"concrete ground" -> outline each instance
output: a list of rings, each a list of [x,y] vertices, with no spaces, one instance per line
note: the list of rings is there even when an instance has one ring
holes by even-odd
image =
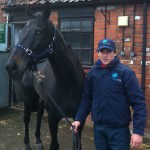
[[[14,109],[10,108],[5,108],[7,109],[0,109],[0,150],[24,150],[24,146],[23,139],[24,133],[23,114],[23,110]],[[72,134],[70,130],[70,126],[63,119],[60,123],[58,137],[60,145],[60,150],[72,150]],[[87,123],[84,129],[82,137],[82,150],[94,150],[93,137],[93,128],[92,124],[87,122]],[[41,131],[43,143],[45,150],[49,150],[49,145],[51,138],[50,140],[49,130],[47,122],[47,118],[46,115],[43,119],[43,121]],[[31,118],[30,129],[30,133],[31,143],[33,150],[36,150],[34,139],[34,135],[35,121],[36,113],[33,113],[32,117]],[[150,138],[149,134],[146,135],[148,136],[144,138],[144,143],[142,146],[141,150],[150,150]]]

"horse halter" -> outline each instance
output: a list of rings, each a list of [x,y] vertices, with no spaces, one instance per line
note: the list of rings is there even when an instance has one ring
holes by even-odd
[[[36,63],[40,63],[47,60],[50,54],[51,55],[53,52],[54,48],[54,44],[56,40],[56,27],[54,33],[51,43],[48,45],[48,48],[44,50],[39,54],[36,53],[29,48],[24,47],[24,46],[19,44],[14,47],[17,47],[23,50],[27,55],[31,57],[32,61],[32,62]]]

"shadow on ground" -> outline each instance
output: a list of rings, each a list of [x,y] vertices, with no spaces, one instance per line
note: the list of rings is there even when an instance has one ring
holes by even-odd
[[[0,150],[24,150],[24,145],[23,140],[24,132],[23,115],[23,111],[10,108],[5,108],[7,109],[0,109]],[[59,131],[58,135],[60,146],[60,150],[72,150],[72,134],[70,130],[70,126],[65,122],[67,121],[62,120],[59,125]],[[82,150],[94,150],[93,137],[93,130],[92,125],[86,125],[83,132],[82,139]],[[51,138],[50,140],[49,130],[47,122],[47,117],[44,117],[43,120],[41,131],[43,143],[45,150],[49,150],[49,145]],[[30,142],[32,146],[33,150],[37,150],[34,144],[34,133],[35,123],[36,113],[33,113],[32,118],[31,116],[30,131],[30,138],[31,138]],[[144,143],[141,150],[150,150],[150,138],[144,138]]]

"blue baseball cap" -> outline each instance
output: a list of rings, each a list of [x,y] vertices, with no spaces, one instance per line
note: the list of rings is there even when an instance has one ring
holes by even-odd
[[[97,52],[101,51],[102,49],[106,49],[114,51],[116,50],[116,46],[113,40],[109,39],[104,39],[100,41],[99,41],[98,45]]]

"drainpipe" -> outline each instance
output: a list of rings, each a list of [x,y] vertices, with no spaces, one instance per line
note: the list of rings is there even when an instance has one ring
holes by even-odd
[[[134,4],[133,8],[134,6],[133,11],[133,34],[131,35],[133,35],[132,48],[131,53],[130,51],[130,56],[133,57],[135,56],[135,20],[136,8],[136,4]]]
[[[125,33],[125,27],[122,27],[122,46],[121,50],[120,55],[124,57],[125,55],[124,47]],[[123,16],[125,16],[125,12],[126,6],[124,3],[123,8]]]
[[[106,38],[107,30],[107,6],[105,6],[105,16],[106,14],[105,21],[105,28],[104,31],[105,29],[104,34],[104,38]]]
[[[147,40],[146,42],[147,28],[147,0],[145,0],[143,4],[143,39],[142,54],[142,73],[141,82],[142,86],[141,84],[143,92],[145,95],[145,82],[146,68],[146,44]]]

